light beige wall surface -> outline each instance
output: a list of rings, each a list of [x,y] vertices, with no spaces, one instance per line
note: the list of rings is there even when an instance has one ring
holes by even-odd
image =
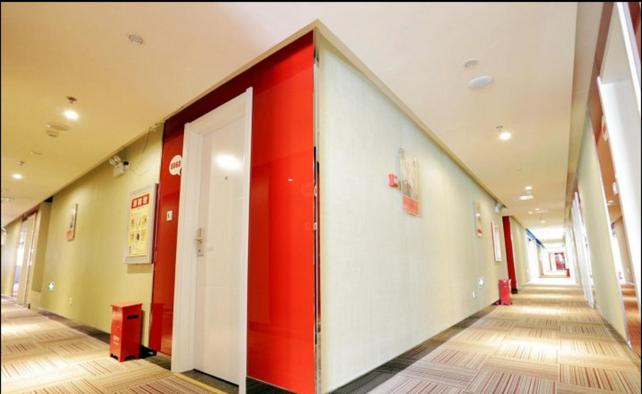
[[[102,164],[54,196],[51,210],[46,252],[46,260],[42,274],[41,307],[105,331],[110,332],[110,305],[115,302],[132,301],[142,302],[144,311],[143,328],[143,344],[147,344],[153,268],[152,264],[130,265],[122,263],[125,253],[128,216],[128,198],[130,192],[158,182],[161,156],[162,138],[159,128],[135,142],[124,150],[123,159],[129,160],[130,168],[124,175],[117,177],[112,176],[112,167],[107,163]],[[70,220],[71,207],[74,202],[78,204],[75,240],[67,241],[65,236]],[[49,292],[47,284],[54,280],[55,288]]]
[[[524,227],[517,220],[510,216],[511,235],[512,239],[514,260],[517,282],[518,280],[518,289],[527,284],[529,280],[528,275],[528,253],[526,243],[526,233]]]
[[[325,42],[319,48],[320,60],[318,77],[319,109],[319,137],[321,204],[321,310],[322,322],[321,356],[322,392],[328,392],[369,371],[492,303],[498,299],[498,278],[507,278],[505,256],[501,262],[494,262],[490,220],[501,226],[501,218],[494,210],[496,202],[369,81]],[[418,159],[421,214],[417,218],[403,212],[401,192],[387,186],[387,174],[399,172],[399,147]],[[473,202],[480,202],[484,237],[476,237]],[[480,277],[485,280],[484,286],[479,285]]]
[[[7,232],[5,243],[2,247],[1,258],[1,295],[11,296],[12,292],[12,288],[15,269],[17,248],[19,240],[21,225],[21,217],[4,226]]]
[[[36,232],[34,243],[34,254],[29,283],[28,303],[32,309],[37,309],[40,305],[40,299],[42,287],[42,278],[46,257],[46,250],[49,228],[49,220],[51,209],[51,203],[43,202],[38,209],[37,219],[35,232]]]
[[[626,324],[620,286],[618,282],[612,249],[610,231],[609,219],[597,154],[590,122],[586,121],[587,125],[584,133],[578,167],[578,186],[580,198],[582,215],[587,235],[597,308],[622,337],[626,338]]]
[[[622,265],[624,277],[626,283],[635,284],[634,272],[630,256],[629,250],[629,246],[627,240],[624,223],[622,217],[614,223],[615,232],[622,261]]]

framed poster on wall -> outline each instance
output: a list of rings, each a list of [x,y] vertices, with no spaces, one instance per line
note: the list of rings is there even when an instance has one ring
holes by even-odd
[[[75,239],[75,232],[78,204],[76,203],[72,205],[70,220],[70,221],[66,234],[66,238],[69,242]]]
[[[403,148],[399,148],[400,166],[400,173],[401,177],[400,188],[403,198],[403,208],[409,215],[419,216],[419,190],[418,163],[416,157],[413,157],[407,154]]]
[[[496,262],[502,261],[501,245],[500,238],[500,234],[497,226],[494,221],[491,221],[491,232],[493,245],[494,257]]]
[[[478,201],[475,201],[473,205],[474,205],[474,210],[475,228],[475,232],[478,237],[482,237],[483,235],[482,221],[481,214],[480,205]]]
[[[153,240],[155,220],[155,211],[156,194],[157,184],[152,185],[130,193],[128,201],[128,212],[127,241],[126,252],[124,262],[130,264],[147,264],[153,262]]]

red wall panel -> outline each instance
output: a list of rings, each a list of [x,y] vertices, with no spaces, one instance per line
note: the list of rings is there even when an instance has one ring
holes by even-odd
[[[314,331],[315,326],[314,267],[314,203],[313,76],[314,53],[313,40],[311,33],[302,37],[200,99],[166,121],[162,164],[165,172],[176,150],[182,151],[183,124],[194,120],[242,93],[249,87],[253,87],[252,142],[250,185],[248,288],[248,376],[299,393],[314,393],[315,374]],[[161,176],[158,239],[158,259],[154,281],[153,300],[167,300],[166,294],[173,293],[178,197],[178,187],[168,173]],[[171,330],[152,319],[150,343],[157,344],[157,338],[171,337]],[[165,212],[175,206],[173,222],[165,222]],[[162,261],[172,269],[162,270],[158,267]]]
[[[509,277],[511,280],[511,286],[512,290],[518,289],[518,284],[515,272],[514,259],[514,255],[513,251],[511,231],[510,224],[510,219],[507,215],[502,218],[504,235],[506,253],[507,257],[507,268]]]
[[[170,174],[169,169],[170,162],[173,157],[182,154],[183,133],[178,133],[163,135],[160,181],[158,193],[158,201],[155,246],[155,259],[152,294],[150,331],[149,340],[149,347],[160,352],[170,355],[171,351],[173,312],[175,264],[177,232],[178,209],[180,188],[180,176]],[[168,210],[173,214],[172,220],[167,220]]]

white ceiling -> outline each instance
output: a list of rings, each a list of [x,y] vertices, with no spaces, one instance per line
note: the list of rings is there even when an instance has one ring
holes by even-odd
[[[543,218],[548,226],[561,226],[563,219],[573,101],[584,86],[582,81],[573,82],[575,60],[592,65],[594,31],[582,31],[576,48],[577,3],[347,3],[57,3],[2,3],[2,195],[13,198],[1,209],[3,225],[92,168],[153,125],[315,19],[319,19],[396,94],[471,171],[491,191],[507,205],[510,213],[537,234]],[[492,74],[496,82],[481,91],[467,89],[467,80],[481,74]],[[68,94],[78,98],[79,121],[72,122],[62,118]],[[64,123],[72,127],[55,140],[44,135],[47,122]],[[509,142],[498,141],[495,127],[500,124],[514,134]],[[534,186],[535,200],[517,200],[526,185]],[[146,44],[137,47],[127,40],[128,33],[139,33]],[[466,70],[462,63],[471,57],[479,60],[478,66]],[[15,171],[26,176],[18,182],[10,177]],[[527,213],[537,207],[547,211],[540,215]],[[43,156],[30,155],[30,151],[43,152]]]

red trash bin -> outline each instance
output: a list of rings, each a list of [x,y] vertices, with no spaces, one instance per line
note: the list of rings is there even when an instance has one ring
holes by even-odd
[[[110,341],[110,355],[122,362],[128,358],[139,358],[140,354],[141,321],[142,309],[142,303],[118,303],[112,305],[112,319]]]
[[[511,295],[511,280],[509,279],[500,279],[499,282],[500,304],[503,305],[508,305],[512,304]]]

